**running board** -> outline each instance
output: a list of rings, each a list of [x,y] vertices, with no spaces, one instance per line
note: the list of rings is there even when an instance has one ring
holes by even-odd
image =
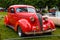
[[[13,29],[14,29],[14,27],[10,25],[6,25],[8,26]]]

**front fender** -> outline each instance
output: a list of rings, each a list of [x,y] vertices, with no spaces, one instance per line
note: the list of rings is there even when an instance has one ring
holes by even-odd
[[[52,28],[54,29],[55,27],[55,25],[53,21],[51,20],[49,20],[51,27]]]
[[[15,29],[15,31],[17,31],[18,25],[19,25],[23,32],[29,32],[27,31],[31,30],[31,26],[29,22],[25,19],[23,19],[19,20],[16,24]]]
[[[53,29],[55,29],[55,25],[53,21],[49,19],[43,24],[44,29],[43,27],[43,30],[46,30],[50,28]]]

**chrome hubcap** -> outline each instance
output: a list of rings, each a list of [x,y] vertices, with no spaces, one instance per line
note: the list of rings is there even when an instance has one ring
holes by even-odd
[[[18,35],[21,36],[21,30],[22,29],[18,28]]]
[[[21,32],[18,32],[18,35],[21,36]]]

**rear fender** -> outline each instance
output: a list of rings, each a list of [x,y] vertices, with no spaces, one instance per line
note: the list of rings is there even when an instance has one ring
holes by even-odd
[[[9,20],[7,14],[4,18],[4,23],[5,25],[9,23],[8,22]]]
[[[29,22],[25,19],[23,19],[19,20],[16,24],[15,29],[16,32],[18,27],[19,26],[22,30],[23,32],[31,30],[31,26]]]

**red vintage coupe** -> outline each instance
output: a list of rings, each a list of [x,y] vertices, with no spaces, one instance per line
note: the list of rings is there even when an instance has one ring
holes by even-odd
[[[8,9],[8,13],[5,17],[4,20],[5,25],[11,27],[13,29],[15,30],[13,31],[17,31],[19,36],[24,36],[32,34],[35,34],[33,35],[37,34],[50,33],[55,30],[56,30],[55,27],[54,23],[52,22],[54,21],[52,21],[46,17],[42,17],[41,14],[37,14],[34,7],[29,5],[13,5],[9,7]]]

